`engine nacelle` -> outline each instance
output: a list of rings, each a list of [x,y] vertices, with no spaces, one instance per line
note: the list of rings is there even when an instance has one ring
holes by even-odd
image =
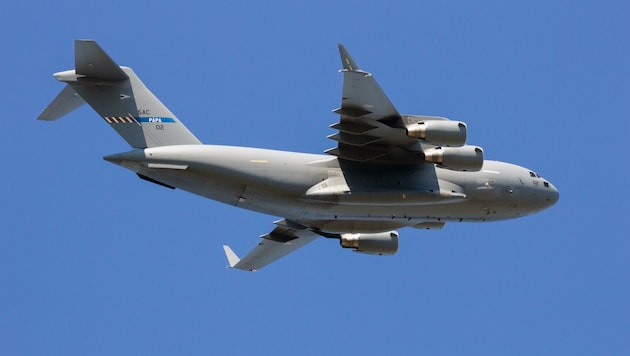
[[[422,121],[407,127],[407,135],[411,137],[421,139],[429,143],[448,146],[462,146],[465,144],[467,135],[467,128],[465,123],[457,121],[443,120],[428,120],[426,121]]]
[[[388,231],[390,232],[376,233],[341,234],[340,243],[343,248],[352,248],[356,252],[379,255],[394,255],[398,249],[398,233],[395,231]]]
[[[480,147],[468,145],[460,147],[435,147],[429,148],[424,151],[425,159],[427,162],[436,163],[445,168],[460,171],[477,171],[482,168],[484,159],[483,155],[483,151]]]

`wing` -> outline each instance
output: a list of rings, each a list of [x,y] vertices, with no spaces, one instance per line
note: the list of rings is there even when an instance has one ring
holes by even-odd
[[[443,120],[443,118],[422,116],[400,115],[371,74],[360,69],[343,45],[339,44],[339,49],[343,67],[343,91],[341,107],[333,111],[340,114],[340,122],[330,126],[339,132],[328,137],[338,142],[338,146],[325,152],[352,161],[385,161],[390,163],[403,162],[415,162],[423,158],[422,145],[417,139],[407,136],[407,127],[425,120]]]
[[[305,245],[314,240],[319,236],[305,227],[301,225],[284,220],[274,222],[277,226],[272,232],[261,236],[261,240],[246,256],[240,259],[228,245],[223,246],[229,263],[229,267],[249,271],[256,271]]]

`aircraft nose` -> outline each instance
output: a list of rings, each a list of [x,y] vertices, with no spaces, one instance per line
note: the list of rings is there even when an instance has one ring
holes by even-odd
[[[545,199],[548,203],[548,206],[551,206],[555,204],[559,199],[559,191],[554,185],[549,182],[546,183],[549,185],[549,191],[546,195]]]

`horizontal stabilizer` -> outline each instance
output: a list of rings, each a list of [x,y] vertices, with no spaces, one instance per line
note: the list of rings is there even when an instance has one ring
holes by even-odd
[[[77,109],[85,103],[84,99],[76,93],[76,92],[70,85],[66,85],[62,91],[57,96],[45,109],[37,118],[37,120],[52,121],[56,120]]]
[[[89,78],[112,80],[125,80],[129,78],[128,76],[114,61],[94,40],[74,40],[75,54],[75,69],[77,75],[82,75]]]

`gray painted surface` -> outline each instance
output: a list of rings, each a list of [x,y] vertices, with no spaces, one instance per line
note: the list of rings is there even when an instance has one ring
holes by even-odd
[[[231,267],[247,270],[259,269],[320,236],[350,240],[355,251],[378,254],[392,254],[397,250],[398,234],[392,230],[404,227],[441,228],[448,222],[485,222],[516,218],[540,211],[554,204],[559,198],[558,189],[531,170],[508,163],[483,160],[482,148],[465,144],[465,123],[445,124],[446,118],[399,114],[370,73],[361,70],[344,47],[340,45],[344,79],[342,105],[336,112],[340,114],[340,122],[332,126],[340,132],[329,137],[338,142],[337,147],[327,151],[328,155],[300,153],[242,147],[203,145],[144,85],[130,68],[120,67],[93,41],[77,40],[75,44],[75,70],[56,73],[55,77],[68,85],[37,119],[53,121],[87,102],[133,147],[132,151],[106,156],[106,160],[133,171],[149,180],[242,208],[284,218],[271,233],[261,236],[263,240],[242,260],[226,245],[225,250]]]

